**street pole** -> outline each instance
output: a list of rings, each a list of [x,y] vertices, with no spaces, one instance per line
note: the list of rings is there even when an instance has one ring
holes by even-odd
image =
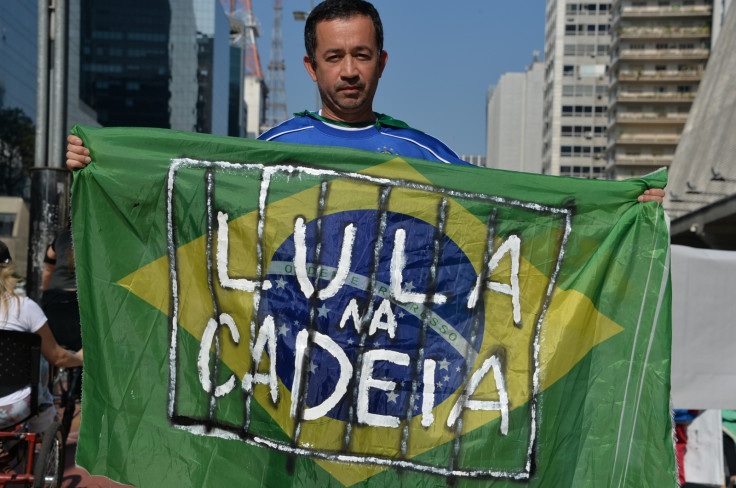
[[[41,286],[46,250],[58,233],[65,228],[69,220],[70,173],[63,169],[66,126],[68,26],[68,0],[38,0],[38,53],[36,134],[34,167],[31,174],[30,220],[26,292],[30,298],[39,301],[42,293]]]

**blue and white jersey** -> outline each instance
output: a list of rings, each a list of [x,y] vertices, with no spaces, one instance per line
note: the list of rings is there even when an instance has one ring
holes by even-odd
[[[452,164],[468,165],[452,150],[439,140],[420,131],[408,127],[404,123],[379,114],[377,123],[360,128],[342,126],[318,119],[318,115],[301,113],[258,136],[259,140],[329,146],[346,147]]]

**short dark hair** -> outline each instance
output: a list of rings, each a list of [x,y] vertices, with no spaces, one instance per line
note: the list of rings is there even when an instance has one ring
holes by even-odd
[[[306,21],[304,33],[304,38],[306,51],[312,63],[316,63],[315,50],[316,52],[316,27],[319,22],[337,19],[346,19],[358,15],[364,15],[369,17],[373,24],[375,32],[377,45],[379,55],[383,50],[383,31],[381,19],[375,7],[370,3],[364,0],[325,0],[317,5],[310,13]]]

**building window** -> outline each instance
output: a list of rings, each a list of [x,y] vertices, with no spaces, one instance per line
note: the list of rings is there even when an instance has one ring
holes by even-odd
[[[0,213],[0,236],[6,237],[10,237],[13,235],[13,231],[16,215],[15,213]]]

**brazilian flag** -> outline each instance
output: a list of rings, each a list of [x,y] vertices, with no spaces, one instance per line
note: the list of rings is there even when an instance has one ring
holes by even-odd
[[[76,462],[90,471],[136,487],[319,486],[665,487],[677,485],[669,406],[671,329],[668,226],[661,205],[635,201],[646,188],[666,185],[666,171],[622,182],[562,178],[451,165],[349,149],[266,142],[145,128],[75,128],[90,150],[93,163],[74,174],[72,216],[85,356],[82,420]]]

